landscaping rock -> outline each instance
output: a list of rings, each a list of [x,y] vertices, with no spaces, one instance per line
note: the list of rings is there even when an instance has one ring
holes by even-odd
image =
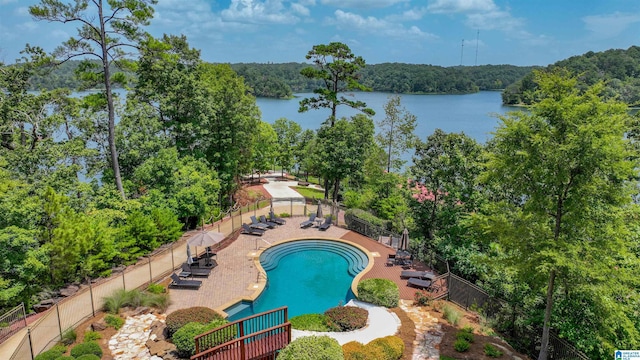
[[[60,296],[66,297],[70,297],[77,293],[80,288],[79,286],[75,285],[70,285],[60,290]]]
[[[151,328],[150,339],[154,340],[155,341],[165,340],[167,334],[166,329],[166,325],[163,321],[156,320],[151,324]]]
[[[98,322],[93,322],[91,325],[92,332],[93,331],[102,331],[106,329],[107,327],[106,323],[102,322],[104,321],[100,321]]]
[[[45,311],[52,307],[54,303],[54,301],[52,300],[46,300],[38,304],[33,305],[32,307],[36,313],[40,313]]]
[[[162,358],[168,353],[172,351],[176,350],[176,346],[173,344],[163,340],[161,341],[156,341],[148,340],[146,344],[150,354],[153,356],[158,356]]]

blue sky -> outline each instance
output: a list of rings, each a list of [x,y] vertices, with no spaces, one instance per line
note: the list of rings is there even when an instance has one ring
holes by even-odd
[[[160,0],[155,7],[155,18],[147,29],[155,37],[164,33],[186,35],[191,46],[200,49],[202,58],[211,62],[302,62],[313,45],[338,41],[346,43],[356,55],[360,55],[370,64],[397,62],[428,64],[445,66],[485,64],[547,65],[574,55],[640,44],[640,1],[635,0],[325,0]],[[27,43],[40,46],[49,51],[75,33],[75,25],[33,21],[28,12],[28,6],[40,3],[36,0],[0,0],[0,61],[12,63]]]

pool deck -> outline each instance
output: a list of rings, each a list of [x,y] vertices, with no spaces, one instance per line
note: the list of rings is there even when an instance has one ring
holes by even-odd
[[[299,225],[306,217],[287,218],[287,224],[268,230],[262,237],[242,234],[232,243],[217,253],[217,260],[218,266],[214,268],[208,278],[195,278],[202,281],[202,285],[199,290],[177,289],[170,289],[171,301],[167,314],[179,309],[197,306],[203,306],[219,310],[223,309],[242,299],[252,299],[258,296],[265,284],[264,276],[260,274],[255,265],[255,259],[259,250],[285,240],[303,238],[329,238],[340,239],[355,243],[368,250],[374,259],[373,266],[361,278],[387,278],[397,283],[400,290],[400,299],[413,300],[416,289],[406,286],[406,280],[400,279],[400,273],[403,269],[399,266],[386,266],[387,255],[395,253],[394,249],[352,231],[336,226],[332,226],[326,231],[320,231],[315,227],[301,229]]]

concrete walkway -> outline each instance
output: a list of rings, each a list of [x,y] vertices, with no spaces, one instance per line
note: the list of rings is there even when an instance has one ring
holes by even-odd
[[[367,325],[363,328],[358,330],[347,332],[321,332],[305,331],[292,329],[292,340],[302,337],[316,335],[320,336],[324,335],[329,336],[337,340],[340,346],[352,341],[356,341],[365,344],[375,339],[396,334],[401,324],[397,315],[384,308],[367,303],[355,300],[351,300],[346,306],[356,306],[368,310],[369,313]]]

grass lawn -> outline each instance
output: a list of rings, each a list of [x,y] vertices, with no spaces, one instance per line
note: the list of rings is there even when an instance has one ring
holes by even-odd
[[[296,186],[298,187],[290,187],[294,190],[298,192],[303,196],[306,198],[313,199],[322,199],[324,196],[324,190],[320,190],[318,189],[300,186]]]

